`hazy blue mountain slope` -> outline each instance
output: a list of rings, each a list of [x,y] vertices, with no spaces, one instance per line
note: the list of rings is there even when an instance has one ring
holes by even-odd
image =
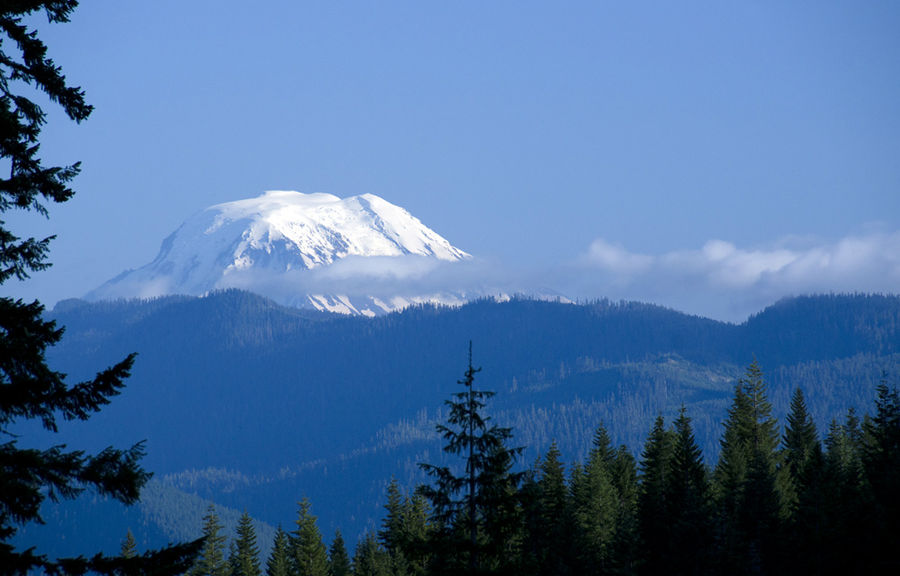
[[[416,462],[440,460],[440,443],[432,430],[465,367],[468,340],[474,341],[475,363],[483,367],[476,384],[498,392],[491,408],[498,422],[513,426],[516,442],[527,447],[523,462],[530,463],[556,439],[567,461],[583,457],[597,424],[604,421],[615,441],[637,449],[658,412],[671,418],[682,402],[688,407],[707,458],[715,458],[722,419],[735,382],[747,364],[756,358],[765,369],[776,414],[784,413],[793,387],[804,387],[812,413],[820,427],[852,405],[866,409],[882,371],[900,373],[900,298],[865,296],[828,296],[786,300],[740,325],[725,324],[645,304],[600,302],[582,305],[520,300],[507,302],[477,301],[456,309],[420,307],[373,319],[339,317],[298,311],[245,292],[228,291],[201,298],[168,297],[146,302],[62,303],[53,314],[68,329],[61,345],[51,352],[53,364],[76,378],[137,350],[140,355],[126,392],[86,425],[68,425],[63,437],[72,444],[99,447],[147,438],[147,466],[158,473],[169,488],[251,513],[271,525],[292,526],[298,499],[309,495],[326,537],[340,527],[350,541],[378,520],[385,486],[393,474],[407,487],[421,480]]]

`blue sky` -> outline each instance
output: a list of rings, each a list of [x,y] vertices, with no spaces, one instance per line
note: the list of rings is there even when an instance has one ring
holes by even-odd
[[[261,2],[183,1],[125,2],[109,0],[83,3],[69,24],[40,27],[53,57],[97,109],[86,123],[76,126],[52,110],[43,138],[44,157],[53,162],[83,161],[75,199],[51,210],[51,220],[15,215],[8,219],[20,233],[59,235],[50,254],[54,267],[24,283],[3,285],[3,292],[49,303],[85,293],[123,270],[143,265],[155,256],[161,241],[189,215],[212,204],[258,195],[269,188],[348,195],[374,193],[407,209],[451,242],[488,263],[498,285],[549,288],[577,298],[602,297],[648,299],[696,313],[737,320],[786,294],[822,291],[900,291],[900,4],[894,2]]]

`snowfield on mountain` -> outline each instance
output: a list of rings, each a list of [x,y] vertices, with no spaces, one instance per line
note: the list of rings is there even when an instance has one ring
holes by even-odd
[[[271,190],[258,197],[214,205],[189,218],[163,242],[158,256],[146,266],[126,271],[89,293],[87,299],[149,298],[172,294],[203,295],[215,290],[236,287],[268,296],[282,303],[348,314],[374,315],[400,309],[415,303],[432,302],[456,305],[465,301],[465,294],[433,288],[420,280],[444,265],[472,259],[470,255],[452,245],[404,209],[374,195],[366,194],[342,199],[330,194]]]

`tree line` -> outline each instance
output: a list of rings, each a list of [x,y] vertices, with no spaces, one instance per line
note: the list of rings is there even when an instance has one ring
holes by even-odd
[[[431,482],[406,492],[393,479],[387,490],[384,518],[378,531],[361,536],[351,557],[339,530],[326,548],[308,500],[301,500],[295,529],[289,533],[279,528],[270,557],[262,565],[249,516],[243,518],[228,553],[214,509],[209,510],[204,528],[205,543],[191,576],[423,576],[460,574],[573,575],[608,574],[900,574],[900,561],[892,547],[900,540],[900,396],[884,378],[878,386],[873,413],[861,417],[851,408],[842,421],[833,421],[821,440],[801,389],[795,391],[783,428],[773,416],[761,367],[754,361],[736,384],[721,439],[718,461],[708,466],[694,437],[690,416],[684,408],[670,425],[658,416],[637,458],[625,445],[614,447],[604,425],[597,426],[589,456],[567,468],[555,443],[528,469],[516,464],[522,448],[512,446],[512,430],[494,425],[485,408],[491,392],[477,389],[471,358],[459,391],[448,402],[446,422],[438,426],[447,455],[457,460],[455,465],[420,464]]]

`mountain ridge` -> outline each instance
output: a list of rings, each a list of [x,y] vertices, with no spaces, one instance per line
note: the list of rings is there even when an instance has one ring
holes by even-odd
[[[672,419],[684,403],[694,423],[696,438],[707,457],[715,458],[722,423],[736,381],[755,357],[765,371],[774,415],[784,415],[794,388],[804,388],[810,413],[822,431],[849,406],[867,407],[882,373],[900,374],[900,296],[856,295],[808,296],[782,301],[739,325],[689,315],[651,304],[602,300],[574,305],[515,298],[502,302],[482,298],[453,309],[427,304],[371,319],[300,310],[245,291],[228,290],[201,297],[172,296],[145,301],[61,302],[49,315],[67,329],[65,338],[48,353],[51,365],[78,380],[136,350],[140,354],[125,391],[86,425],[65,422],[56,441],[89,450],[105,447],[113,437],[129,443],[147,439],[146,467],[163,476],[211,470],[206,481],[176,487],[238,510],[244,509],[271,525],[290,523],[294,503],[305,494],[315,504],[325,535],[339,527],[350,536],[377,525],[385,486],[392,474],[408,488],[421,481],[416,462],[433,462],[442,455],[434,424],[443,420],[443,401],[455,390],[466,361],[467,342],[473,339],[479,386],[497,392],[488,410],[499,426],[512,426],[516,445],[528,446],[520,463],[529,465],[555,441],[568,462],[584,457],[596,426],[603,421],[615,443],[638,448],[657,415]],[[247,484],[219,485],[216,471],[230,471],[255,480]]]

